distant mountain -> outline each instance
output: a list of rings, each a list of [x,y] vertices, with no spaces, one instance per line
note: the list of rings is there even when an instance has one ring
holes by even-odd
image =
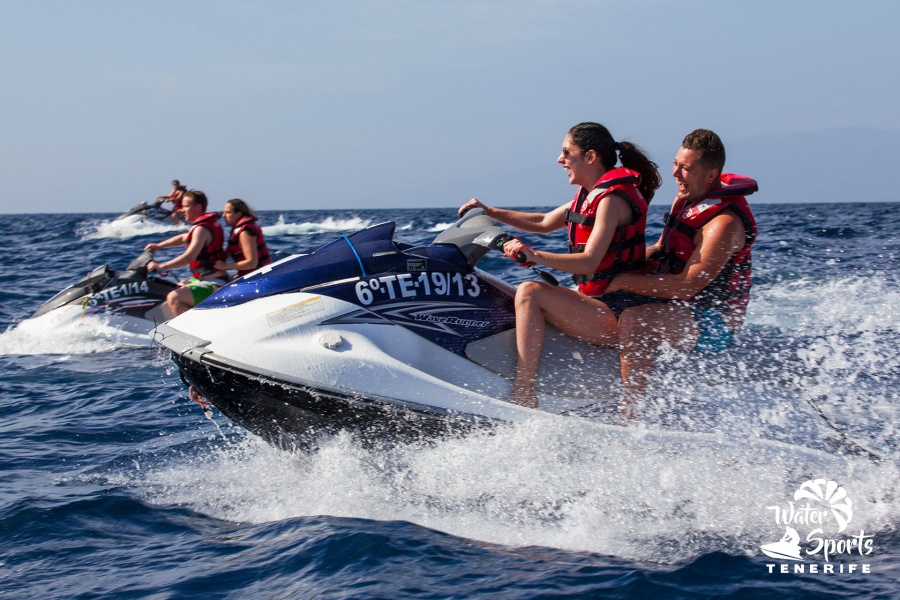
[[[900,190],[891,178],[897,172],[900,161],[900,132],[858,128],[843,128],[814,132],[759,136],[730,142],[727,148],[726,172],[732,170],[754,177],[759,182],[760,192],[753,196],[753,201],[761,203],[816,202],[873,202],[900,201]]]

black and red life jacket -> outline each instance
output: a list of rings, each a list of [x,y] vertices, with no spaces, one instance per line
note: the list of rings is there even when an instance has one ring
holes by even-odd
[[[735,174],[723,173],[720,178],[722,186],[700,200],[688,205],[686,199],[676,199],[671,211],[665,215],[661,249],[651,255],[651,261],[659,261],[653,272],[677,274],[681,272],[695,249],[694,239],[697,232],[711,220],[726,210],[731,210],[742,220],[746,234],[746,242],[742,249],[735,253],[716,278],[690,300],[699,306],[736,314],[742,317],[748,304],[751,285],[751,247],[758,234],[756,223],[745,197],[759,190],[757,183],[753,178]]]
[[[223,248],[224,232],[218,221],[218,214],[214,212],[207,212],[194,221],[190,230],[187,235],[186,245],[190,246],[191,239],[194,232],[198,227],[206,228],[212,235],[212,241],[202,248],[200,253],[196,259],[190,262],[189,266],[194,277],[200,279],[211,274],[215,271],[214,265],[217,261],[225,259],[225,253]]]
[[[175,187],[168,197],[167,199],[173,203],[173,210],[182,210],[182,199],[184,194],[187,190],[186,186],[180,185]]]
[[[601,200],[613,194],[625,199],[636,216],[635,222],[618,228],[606,253],[592,275],[573,274],[573,279],[582,293],[591,296],[598,296],[603,293],[612,278],[620,272],[635,269],[643,265],[645,257],[645,229],[648,204],[637,188],[641,178],[640,173],[623,167],[619,167],[606,172],[597,182],[591,191],[582,188],[577,192],[570,208],[565,211],[565,221],[568,225],[569,253],[582,253],[594,227],[597,210]]]
[[[256,238],[257,256],[258,262],[254,269],[238,270],[238,276],[242,276],[264,265],[271,263],[271,258],[261,227],[256,223],[256,219],[252,217],[242,217],[233,228],[227,243],[228,252],[235,263],[245,259],[239,240],[240,234],[245,230]]]

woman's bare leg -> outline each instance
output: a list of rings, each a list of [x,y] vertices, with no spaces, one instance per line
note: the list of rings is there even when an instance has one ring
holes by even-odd
[[[533,387],[538,368],[547,322],[552,324],[565,334],[578,340],[596,345],[613,345],[617,344],[616,319],[612,312],[604,303],[567,288],[553,287],[541,282],[529,281],[520,285],[515,296],[516,318],[516,333],[518,356],[517,370],[510,402],[536,408],[538,403]]]

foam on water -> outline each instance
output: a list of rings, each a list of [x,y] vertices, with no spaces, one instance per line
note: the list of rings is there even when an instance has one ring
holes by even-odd
[[[355,231],[369,226],[373,220],[356,217],[340,218],[328,217],[322,221],[314,222],[286,223],[283,215],[279,215],[277,221],[274,225],[264,226],[263,231],[267,237],[290,235],[306,235],[325,232],[334,232]]]
[[[77,307],[72,307],[72,310],[51,312],[13,325],[0,335],[0,355],[53,355],[82,354],[110,351],[119,348],[135,346],[146,346],[149,342],[149,335],[130,333],[112,325],[107,317],[96,315],[81,316]]]
[[[201,454],[117,475],[121,482],[137,488],[153,502],[187,506],[209,516],[239,522],[259,523],[316,515],[407,521],[472,539],[515,546],[540,545],[664,563],[682,562],[711,551],[721,550],[758,555],[759,545],[779,536],[766,507],[784,501],[805,478],[824,477],[840,481],[855,498],[854,528],[881,532],[900,516],[894,496],[900,477],[894,464],[831,456],[785,445],[732,440],[726,437],[664,434],[641,428],[599,428],[574,419],[540,419],[496,432],[442,441],[432,445],[409,445],[377,450],[366,449],[347,434],[327,439],[315,453],[282,452],[249,435]]]
[[[119,220],[109,220],[97,222],[91,221],[80,223],[76,229],[76,233],[84,240],[109,239],[124,239],[134,237],[183,231],[187,231],[188,227],[184,224],[166,223],[150,220],[143,220],[139,215],[133,215]]]
[[[900,331],[900,291],[895,280],[879,278],[854,276],[829,279],[818,279],[804,278],[784,283],[754,286],[752,301],[748,311],[747,324],[773,326],[794,330],[804,334],[840,331],[846,334],[884,330]]]
[[[438,223],[429,228],[423,230],[430,233],[438,233],[442,232],[452,225],[453,225],[453,222],[449,222],[447,223]]]
[[[880,447],[897,447],[898,433],[894,424],[900,416],[900,392],[894,384],[900,374],[900,357],[896,351],[900,338],[900,292],[894,282],[883,278],[863,277],[846,277],[821,280],[802,279],[790,283],[764,287],[756,294],[750,308],[749,323],[777,327],[795,344],[790,348],[797,364],[791,375],[799,397],[815,402],[815,408],[827,418],[865,437]]]

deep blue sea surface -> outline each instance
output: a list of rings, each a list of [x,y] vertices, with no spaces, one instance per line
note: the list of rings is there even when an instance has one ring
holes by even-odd
[[[123,269],[145,244],[174,234],[157,225],[113,223],[114,214],[0,215],[6,250],[0,274],[0,598],[596,598],[900,598],[900,433],[897,428],[900,390],[900,211],[892,204],[757,205],[761,235],[754,249],[754,287],[746,326],[735,348],[705,363],[686,362],[665,372],[644,405],[641,421],[611,443],[569,418],[555,418],[428,444],[410,443],[373,448],[345,433],[321,440],[316,449],[288,451],[271,446],[214,413],[211,420],[190,400],[168,356],[148,341],[133,346],[101,322],[86,321],[64,328],[29,316],[48,298],[101,263]],[[452,209],[262,212],[261,222],[272,249],[283,254],[308,250],[369,224],[395,220],[400,241],[424,244],[455,217]],[[767,557],[760,548],[780,541],[793,528],[807,551],[800,561]],[[516,283],[532,275],[497,254],[479,266]],[[563,249],[564,235],[529,240],[539,247]],[[662,207],[652,208],[650,239],[659,234]],[[659,443],[658,431],[669,432],[678,443]]]

